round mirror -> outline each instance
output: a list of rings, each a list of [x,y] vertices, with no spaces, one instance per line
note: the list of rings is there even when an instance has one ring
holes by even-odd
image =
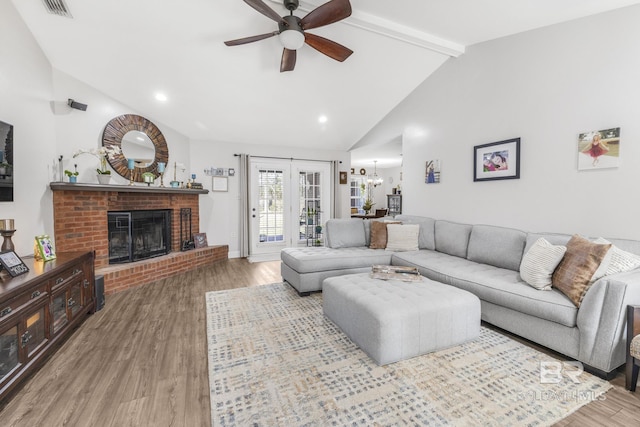
[[[153,164],[155,157],[155,148],[150,138],[145,133],[135,130],[133,130],[126,133],[123,137],[121,145],[123,156],[128,159],[135,159],[135,166],[145,168]]]
[[[118,146],[122,150],[122,154],[117,154],[108,159],[109,163],[116,172],[127,179],[132,179],[137,182],[143,182],[143,174],[148,171],[159,177],[157,169],[159,162],[167,164],[169,157],[166,141],[161,131],[151,122],[142,116],[128,114],[116,117],[109,122],[104,129],[102,143],[104,147]],[[136,166],[132,172],[127,167],[129,158],[134,159]]]

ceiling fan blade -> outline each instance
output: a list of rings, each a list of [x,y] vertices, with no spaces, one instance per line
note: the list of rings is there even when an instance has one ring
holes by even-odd
[[[333,59],[341,62],[347,59],[353,52],[353,51],[331,40],[309,33],[305,33],[305,43],[322,53],[332,58]]]
[[[351,15],[352,9],[349,0],[332,0],[315,9],[301,19],[300,24],[304,31],[305,30],[321,27],[341,20]]]
[[[281,63],[280,72],[293,71],[295,67],[297,55],[297,51],[284,48]]]
[[[278,23],[284,23],[283,18],[275,11],[268,6],[261,0],[244,0],[245,4],[246,3],[257,11]]]
[[[275,36],[280,33],[276,32],[269,33],[233,40],[225,41],[224,44],[228,46],[235,46],[254,42]]]

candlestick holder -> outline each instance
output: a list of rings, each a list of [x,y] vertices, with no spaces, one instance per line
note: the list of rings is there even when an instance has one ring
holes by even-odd
[[[135,168],[135,160],[133,159],[127,159],[127,166],[130,172],[130,181],[129,185],[132,186],[134,185],[133,173]]]
[[[163,178],[163,177],[165,170],[165,166],[166,166],[164,162],[159,162],[158,165],[158,170],[157,168],[161,180],[160,187],[164,187]]]
[[[3,243],[0,249],[0,252],[3,252],[14,251],[15,248],[13,243],[11,239],[16,230],[12,229],[13,230],[0,230],[0,234],[4,239]]]

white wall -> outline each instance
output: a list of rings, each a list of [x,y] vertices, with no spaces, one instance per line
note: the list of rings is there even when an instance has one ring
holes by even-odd
[[[191,141],[191,172],[197,175],[197,181],[203,183],[204,188],[212,190],[212,178],[204,175],[203,170],[211,167],[226,168],[235,168],[237,174],[229,179],[228,192],[210,192],[206,195],[200,195],[200,230],[207,233],[207,240],[210,245],[229,244],[229,257],[239,257],[239,229],[240,225],[239,214],[240,209],[239,188],[239,158],[233,155],[242,153],[257,156],[266,156],[290,158],[300,158],[318,160],[341,160],[340,170],[349,171],[350,167],[350,157],[348,152],[313,149],[297,149],[289,147],[279,147],[262,145],[238,144],[210,141]],[[350,213],[348,201],[349,193],[349,185],[339,185],[340,193],[339,197],[342,203],[339,207],[339,216],[348,217]]]
[[[640,239],[640,204],[636,199],[637,185],[640,180],[640,78],[640,5],[472,46],[459,58],[450,60],[430,77],[365,137],[370,143],[403,133],[404,180],[402,190],[404,213],[418,214],[464,222],[496,224],[534,231],[548,231]],[[473,146],[515,137],[521,137],[521,176],[519,180],[473,182]],[[584,171],[577,171],[577,139],[580,132],[621,126],[621,160],[619,168]],[[440,158],[442,169],[441,183],[426,185],[424,181],[425,161]]]
[[[99,160],[87,154],[72,159],[72,154],[78,149],[90,149],[100,147],[102,132],[107,122],[117,115],[128,113],[144,115],[131,109],[68,75],[53,69],[13,6],[12,2],[0,2],[0,40],[4,41],[0,46],[0,120],[14,125],[14,202],[0,202],[0,218],[14,218],[16,230],[13,240],[17,253],[22,256],[32,253],[34,235],[47,233],[53,237],[52,193],[49,188],[49,182],[59,179],[57,158],[62,154],[65,169],[73,169],[73,163],[78,163],[79,182],[97,183],[95,171]],[[189,165],[190,159],[187,138],[149,117],[160,129],[169,143],[170,159]],[[65,105],[68,97],[89,105],[86,112],[71,109]],[[125,179],[114,174],[113,183],[126,183]]]
[[[52,77],[54,85],[54,106],[52,110],[55,117],[56,135],[58,143],[58,148],[55,158],[50,161],[52,172],[50,177],[52,181],[59,180],[56,164],[58,156],[63,154],[63,163],[65,169],[73,170],[74,164],[78,164],[78,182],[85,183],[97,183],[96,169],[99,165],[98,159],[90,154],[82,154],[77,157],[73,158],[73,153],[80,149],[87,150],[98,148],[102,145],[102,134],[107,123],[115,117],[124,114],[137,114],[145,117],[151,121],[158,127],[165,137],[169,151],[169,167],[175,162],[183,163],[188,170],[190,162],[189,149],[189,139],[185,136],[144,114],[128,107],[92,87],[87,85],[63,72],[54,69]],[[68,97],[89,106],[85,112],[69,108],[66,104]],[[128,180],[112,171],[112,184],[126,184]],[[168,168],[167,177],[173,179],[173,168]],[[178,176],[178,180],[187,181],[186,171],[182,177]]]
[[[52,200],[51,195],[47,190],[48,176],[47,165],[56,152],[56,140],[53,116],[49,106],[52,94],[51,66],[19,16],[11,2],[0,2],[0,84],[0,120],[14,125],[14,202],[0,202],[0,218],[11,218],[15,220],[16,232],[12,240],[17,253],[22,256],[33,253],[34,235],[53,230],[53,221],[51,213]]]

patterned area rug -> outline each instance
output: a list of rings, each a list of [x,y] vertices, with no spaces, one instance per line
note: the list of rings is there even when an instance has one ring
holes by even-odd
[[[598,398],[611,387],[609,383],[586,373],[571,379],[576,374],[557,360],[483,326],[479,339],[460,346],[381,367],[377,365],[322,314],[322,294],[301,298],[285,283],[264,286],[206,293],[209,375],[212,421],[213,426],[291,426],[476,425],[489,426],[524,425],[539,426],[552,424],[584,405]],[[541,361],[547,370],[542,381]]]

